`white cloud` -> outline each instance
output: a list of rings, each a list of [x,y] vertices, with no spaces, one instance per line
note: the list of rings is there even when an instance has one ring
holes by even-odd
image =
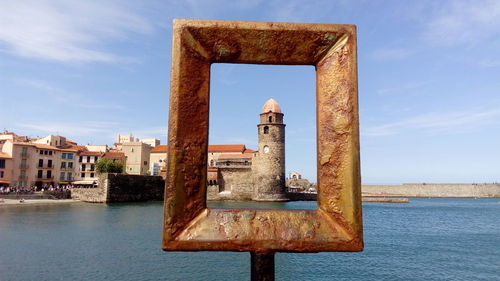
[[[100,49],[105,43],[115,39],[126,39],[129,32],[140,33],[148,33],[153,29],[148,21],[127,9],[125,4],[121,2],[109,1],[55,1],[48,0],[32,1],[17,0],[13,1],[1,1],[0,18],[0,50],[18,56],[70,63],[105,62],[115,62],[122,59],[116,54]]]
[[[381,125],[373,126],[361,129],[361,134],[365,136],[386,136],[399,134],[409,130],[431,134],[450,134],[468,132],[488,122],[495,121],[499,123],[500,109],[496,108],[492,109],[484,109],[464,110],[445,112],[429,113]]]
[[[47,82],[33,79],[17,79],[18,82],[22,83],[34,88],[41,90],[45,94],[44,98],[49,98],[53,101],[66,105],[78,108],[95,109],[121,109],[124,107],[118,104],[91,102],[89,103],[87,98],[83,95],[71,92],[53,85]]]
[[[426,29],[423,35],[423,39],[432,46],[451,46],[460,45],[471,46],[484,44],[483,40],[488,39],[495,39],[500,33],[500,1],[496,0],[468,0],[464,1],[452,1],[442,6],[427,20]]]
[[[70,138],[74,136],[89,136],[112,132],[111,131],[115,128],[118,123],[112,122],[107,122],[102,121],[98,122],[79,122],[71,123],[51,122],[21,123],[17,125],[20,127],[30,129],[36,132],[51,134],[59,134]]]

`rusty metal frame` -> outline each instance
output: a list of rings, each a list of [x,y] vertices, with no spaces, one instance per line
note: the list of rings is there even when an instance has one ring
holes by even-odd
[[[164,207],[164,226],[163,249],[177,251],[250,251],[256,253],[342,251],[363,251],[360,179],[357,82],[356,29],[354,25],[284,23],[191,20],[173,20],[173,36],[168,144],[168,171]],[[315,65],[316,71],[318,209],[314,210],[213,209],[206,206],[207,151],[208,147],[210,65],[213,63],[271,64],[282,65]]]

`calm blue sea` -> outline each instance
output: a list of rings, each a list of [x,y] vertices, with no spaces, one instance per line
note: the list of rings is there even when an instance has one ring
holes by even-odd
[[[0,280],[249,280],[249,254],[225,252],[164,252],[160,249],[162,226],[162,203],[149,203],[119,204],[104,205],[79,203],[55,206],[0,206]],[[408,204],[363,203],[365,251],[361,253],[276,254],[276,280],[500,280],[500,199],[412,199]],[[279,208],[315,208],[315,202],[292,202],[273,205]],[[228,204],[213,204],[219,207],[248,207],[253,205],[232,203]]]

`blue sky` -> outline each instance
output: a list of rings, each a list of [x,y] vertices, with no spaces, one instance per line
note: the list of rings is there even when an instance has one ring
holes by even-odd
[[[369,184],[416,182],[500,182],[500,1],[485,1],[250,1],[21,1],[0,0],[0,129],[12,130],[22,135],[43,136],[50,133],[64,135],[83,144],[112,144],[117,133],[132,133],[137,137],[158,137],[165,143],[168,106],[172,19],[180,18],[356,24],[358,29],[358,57],[362,171],[363,182]],[[260,66],[216,64],[212,66],[212,97],[210,143],[244,143],[251,148],[256,148],[256,126],[261,105],[272,96],[280,103],[285,114],[287,145],[287,171],[298,171],[315,181],[314,68],[302,66]]]

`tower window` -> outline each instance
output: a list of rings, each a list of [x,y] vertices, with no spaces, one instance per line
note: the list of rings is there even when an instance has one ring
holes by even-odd
[[[264,126],[263,131],[264,134],[268,134],[269,132],[269,127],[268,126]]]
[[[269,123],[270,123],[274,122],[272,120],[272,116],[269,116],[268,121],[269,119]]]

